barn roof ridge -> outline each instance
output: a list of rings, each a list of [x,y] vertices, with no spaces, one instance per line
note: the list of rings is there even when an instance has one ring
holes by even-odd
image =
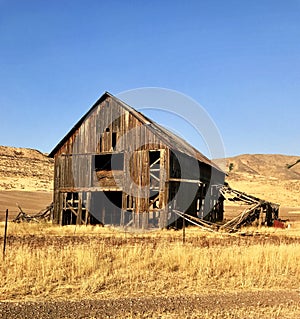
[[[216,164],[205,156],[198,150],[182,138],[150,119],[142,113],[138,111],[123,101],[119,99],[107,91],[104,92],[104,93],[93,105],[80,119],[63,138],[55,147],[50,153],[48,157],[53,157],[59,149],[67,140],[73,133],[77,129],[78,129],[91,112],[102,102],[109,97],[113,99],[119,103],[140,121],[147,126],[148,130],[149,129],[163,141],[170,149],[179,151],[197,159],[198,160],[215,168],[222,171]]]

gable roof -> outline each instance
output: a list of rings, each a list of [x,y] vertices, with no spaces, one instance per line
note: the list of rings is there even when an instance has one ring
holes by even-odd
[[[136,110],[124,102],[119,99],[108,92],[105,92],[86,113],[82,117],[73,127],[67,134],[55,147],[48,156],[53,158],[57,152],[81,125],[88,116],[98,105],[104,101],[109,97],[113,99],[134,116],[150,130],[163,141],[164,144],[174,151],[178,151],[195,158],[199,161],[214,167],[215,168],[220,171],[222,171],[218,166],[183,139],[150,119],[140,112]]]

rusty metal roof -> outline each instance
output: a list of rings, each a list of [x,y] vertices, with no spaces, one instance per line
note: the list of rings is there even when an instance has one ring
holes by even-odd
[[[136,110],[124,102],[119,99],[108,92],[105,92],[90,109],[74,126],[49,154],[49,157],[53,157],[56,153],[65,143],[73,133],[77,130],[92,111],[102,102],[109,97],[115,100],[120,104],[133,115],[142,123],[146,125],[153,133],[161,139],[164,144],[172,150],[181,152],[187,155],[195,158],[199,161],[214,167],[215,168],[220,171],[222,171],[218,166],[200,152],[186,141],[180,137],[150,119],[140,112]]]

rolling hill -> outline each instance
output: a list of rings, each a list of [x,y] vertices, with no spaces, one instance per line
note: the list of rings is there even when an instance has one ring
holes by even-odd
[[[0,220],[3,219],[4,213],[6,209],[9,209],[9,216],[12,217],[18,213],[17,203],[28,213],[35,213],[46,207],[52,201],[53,169],[53,160],[47,157],[47,155],[36,150],[23,148],[0,146]]]
[[[35,150],[31,149],[10,147],[0,146],[0,190],[14,190],[37,191],[45,191],[49,192],[52,191],[53,177],[53,159],[50,159],[47,155]]]
[[[53,179],[53,160],[46,155],[36,150],[23,148],[0,146],[0,220],[4,213],[7,207],[13,216],[18,213],[17,202],[27,213],[35,213],[44,208],[52,201]],[[299,158],[297,156],[254,154],[245,154],[226,159],[226,168],[228,173],[227,180],[231,187],[266,200],[278,203],[285,207],[300,207],[300,163],[289,170],[285,166],[294,162]],[[229,173],[229,166],[231,169]]]
[[[228,174],[227,180],[231,187],[240,190],[258,197],[264,199],[281,204],[283,206],[292,207],[296,207],[300,206],[300,164],[296,165],[292,169],[287,169],[287,165],[295,162],[300,157],[275,154],[245,154],[226,159],[226,166]]]

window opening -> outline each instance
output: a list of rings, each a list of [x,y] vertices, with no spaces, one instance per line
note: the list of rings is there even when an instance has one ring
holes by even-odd
[[[124,154],[122,153],[116,153],[112,154],[107,154],[95,155],[94,158],[95,170],[98,171],[102,171],[119,170],[123,170],[124,166]]]

